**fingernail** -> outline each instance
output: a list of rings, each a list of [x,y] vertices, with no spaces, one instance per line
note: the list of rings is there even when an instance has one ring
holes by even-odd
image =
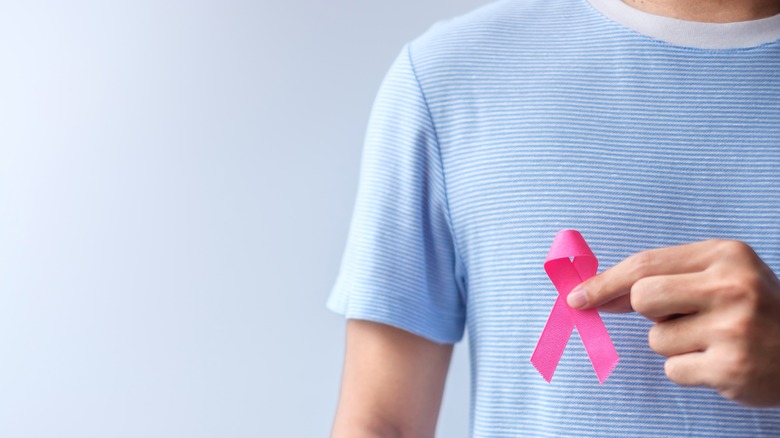
[[[587,299],[584,288],[582,286],[578,286],[569,293],[567,299],[567,303],[573,308],[579,309],[587,304]]]

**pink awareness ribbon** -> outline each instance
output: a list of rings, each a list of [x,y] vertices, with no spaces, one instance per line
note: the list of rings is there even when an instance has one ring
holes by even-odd
[[[598,261],[580,233],[575,230],[562,230],[556,234],[544,264],[544,269],[559,293],[531,358],[531,362],[546,381],[550,382],[573,330],[576,326],[599,381],[603,383],[615,368],[619,360],[617,353],[604,324],[596,309],[580,310],[572,308],[567,304],[566,299],[571,290],[585,280],[595,275],[598,267]]]

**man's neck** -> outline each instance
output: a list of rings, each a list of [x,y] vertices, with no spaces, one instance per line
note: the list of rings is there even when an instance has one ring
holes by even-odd
[[[653,14],[691,21],[722,23],[755,20],[780,14],[780,1],[773,0],[648,0],[622,0],[628,5],[646,12]]]

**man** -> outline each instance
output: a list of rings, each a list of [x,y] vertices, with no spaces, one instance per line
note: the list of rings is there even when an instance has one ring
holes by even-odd
[[[780,286],[773,270],[780,268],[780,4],[779,0],[503,0],[437,26],[404,48],[385,79],[369,123],[357,201],[342,268],[328,305],[348,318],[345,368],[333,437],[433,437],[452,346],[468,326],[472,363],[472,437],[528,436],[780,436]],[[575,330],[550,384],[528,362],[557,294],[541,266],[554,235],[561,229],[579,229],[606,270],[571,292],[567,303],[574,308],[598,308],[622,360],[607,381],[600,385]]]

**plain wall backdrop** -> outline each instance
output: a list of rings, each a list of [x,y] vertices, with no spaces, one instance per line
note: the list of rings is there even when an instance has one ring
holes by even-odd
[[[319,1],[156,0],[44,2],[0,2],[0,435],[4,437],[327,437],[337,400],[344,345],[344,320],[324,307],[337,273],[356,193],[362,142],[371,104],[387,68],[404,45],[436,22],[486,4],[485,0]],[[457,347],[448,382],[438,437],[468,436],[468,353],[464,342]]]

